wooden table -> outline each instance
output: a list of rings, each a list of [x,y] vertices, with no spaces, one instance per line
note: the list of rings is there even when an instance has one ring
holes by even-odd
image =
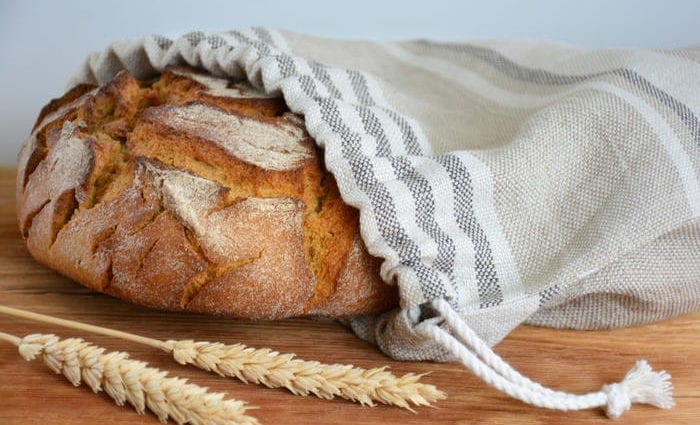
[[[189,339],[241,343],[254,347],[267,347],[283,352],[295,352],[300,358],[335,363],[348,363],[369,368],[387,364],[396,374],[433,372],[423,380],[447,392],[450,398],[436,404],[435,408],[419,408],[416,413],[386,406],[364,407],[342,400],[325,401],[310,397],[296,397],[285,391],[245,384],[192,368],[178,365],[165,354],[151,348],[107,337],[1,316],[0,330],[21,336],[36,332],[55,333],[61,337],[79,336],[109,349],[126,351],[136,358],[202,385],[260,407],[252,413],[264,424],[287,423],[312,424],[460,424],[483,423],[523,424],[576,423],[610,423],[602,411],[556,412],[531,407],[493,390],[457,363],[442,364],[392,361],[336,323],[301,320],[266,322],[235,321],[222,318],[159,312],[129,304],[91,291],[37,264],[26,251],[18,231],[14,214],[14,168],[0,169],[0,291],[1,304],[132,332],[161,339]],[[517,369],[548,386],[574,392],[597,390],[601,384],[618,381],[637,359],[646,358],[654,368],[665,369],[672,374],[677,406],[672,410],[662,410],[637,404],[616,423],[643,424],[700,423],[700,316],[699,312],[671,320],[638,328],[594,332],[568,331],[522,326],[511,333],[495,350]],[[53,374],[39,361],[25,362],[11,344],[0,343],[0,424],[110,424],[159,423],[153,414],[140,416],[129,407],[118,407],[104,393],[95,395],[85,385],[75,389],[62,376]]]

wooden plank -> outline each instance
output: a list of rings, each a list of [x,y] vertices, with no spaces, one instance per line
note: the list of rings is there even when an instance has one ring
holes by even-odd
[[[387,364],[396,374],[433,372],[423,379],[446,391],[450,397],[433,408],[420,408],[414,413],[386,406],[364,407],[342,400],[323,401],[312,397],[300,398],[286,392],[245,384],[177,364],[165,354],[137,344],[1,316],[0,330],[19,335],[37,332],[52,332],[64,337],[79,336],[110,349],[127,351],[135,358],[147,361],[152,365],[259,407],[252,413],[264,423],[328,424],[333,423],[373,424],[385,423],[426,424],[508,423],[513,424],[570,423],[609,423],[602,411],[556,412],[530,407],[493,390],[455,362],[445,364],[392,361],[336,323],[307,320],[288,320],[273,322],[236,321],[223,318],[160,312],[128,304],[86,289],[36,263],[25,249],[17,228],[14,212],[14,168],[0,170],[0,297],[2,304],[128,331],[160,339],[189,339],[241,343],[254,347],[267,347],[283,352],[295,352],[301,358],[333,363],[349,363],[368,368]],[[570,331],[521,326],[499,344],[496,351],[525,375],[557,389],[578,392],[597,390],[602,384],[619,380],[637,358],[646,358],[654,367],[666,369],[672,374],[677,405],[672,411],[637,405],[617,422],[633,424],[700,423],[700,343],[700,312],[648,326],[610,331]],[[0,424],[92,424],[106,421],[113,424],[159,423],[154,415],[139,416],[130,407],[118,407],[104,394],[95,395],[86,387],[74,388],[62,377],[51,372],[40,362],[24,362],[10,344],[0,343]]]

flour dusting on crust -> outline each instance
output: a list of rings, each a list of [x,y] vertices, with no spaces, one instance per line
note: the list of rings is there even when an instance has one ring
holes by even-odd
[[[163,207],[174,215],[202,241],[210,240],[216,251],[224,250],[226,243],[223,235],[215,229],[211,229],[208,217],[210,212],[222,201],[226,191],[222,186],[215,182],[178,169],[168,168],[146,159],[139,161],[137,172],[137,180],[147,182],[159,191]]]
[[[301,143],[305,137],[304,130],[288,120],[280,120],[277,125],[246,117],[227,113],[217,108],[199,103],[193,103],[185,106],[174,106],[170,105],[150,108],[147,113],[159,122],[181,133],[210,140],[230,154],[245,162],[255,165],[267,170],[284,171],[296,169],[306,160],[313,157],[312,148]]]
[[[205,93],[217,97],[242,98],[274,98],[274,96],[270,96],[248,84],[244,82],[231,83],[228,79],[207,75],[189,71],[179,68],[174,67],[169,69],[171,73],[191,79],[206,87]]]
[[[60,136],[49,155],[48,162],[50,165],[50,172],[53,177],[49,181],[49,198],[54,200],[67,191],[79,187],[85,180],[92,168],[94,163],[94,159],[92,151],[89,146],[89,142],[76,136],[77,128],[72,122],[66,121],[63,125]]]
[[[68,112],[74,109],[79,107],[87,102],[99,89],[93,89],[93,90],[62,106],[57,109],[44,117],[40,123],[36,127],[32,134],[35,135],[39,132],[48,124],[64,116]]]
[[[232,205],[221,208],[226,196],[227,189],[215,182],[179,169],[168,168],[144,159],[138,173],[156,188],[160,188],[160,194],[164,208],[169,211],[194,233],[210,261],[221,263],[260,256],[260,242],[254,239],[260,239],[260,234],[255,230],[260,220],[276,222],[275,232],[294,235],[294,239],[298,240],[299,248],[303,250],[303,239],[302,226],[304,205],[301,201],[285,197],[275,198],[263,198],[253,197],[240,200]],[[277,235],[271,234],[264,237],[275,239]],[[250,227],[244,229],[247,222]],[[254,235],[253,239],[245,235]]]

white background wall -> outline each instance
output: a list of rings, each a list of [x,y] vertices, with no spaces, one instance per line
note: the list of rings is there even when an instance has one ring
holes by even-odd
[[[410,1],[357,0],[338,2],[330,0],[305,0],[283,1],[256,0],[234,1],[194,0],[187,1],[161,0],[152,1],[78,0],[0,0],[0,165],[14,165],[19,147],[29,131],[41,107],[51,98],[60,96],[68,77],[90,51],[101,50],[115,39],[137,39],[151,32],[174,37],[193,30],[223,30],[253,26],[267,26],[333,38],[374,39],[387,40],[421,38],[448,40],[465,40],[489,38],[515,38],[546,39],[585,46],[669,48],[700,44],[700,1],[692,0],[665,1],[631,0],[556,1],[552,0]]]

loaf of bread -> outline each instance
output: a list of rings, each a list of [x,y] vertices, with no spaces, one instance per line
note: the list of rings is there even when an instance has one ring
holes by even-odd
[[[154,81],[140,81],[124,70],[103,87],[81,85],[45,106],[19,156],[16,196],[19,225],[29,251],[39,262],[93,289],[136,303],[160,309],[218,314],[242,318],[273,319],[297,316],[323,316],[338,317],[374,313],[398,305],[396,289],[379,278],[379,260],[369,255],[358,233],[358,211],[343,203],[332,175],[324,169],[321,153],[305,130],[303,118],[289,112],[282,98],[268,96],[241,82],[236,83],[185,67],[169,67]]]

